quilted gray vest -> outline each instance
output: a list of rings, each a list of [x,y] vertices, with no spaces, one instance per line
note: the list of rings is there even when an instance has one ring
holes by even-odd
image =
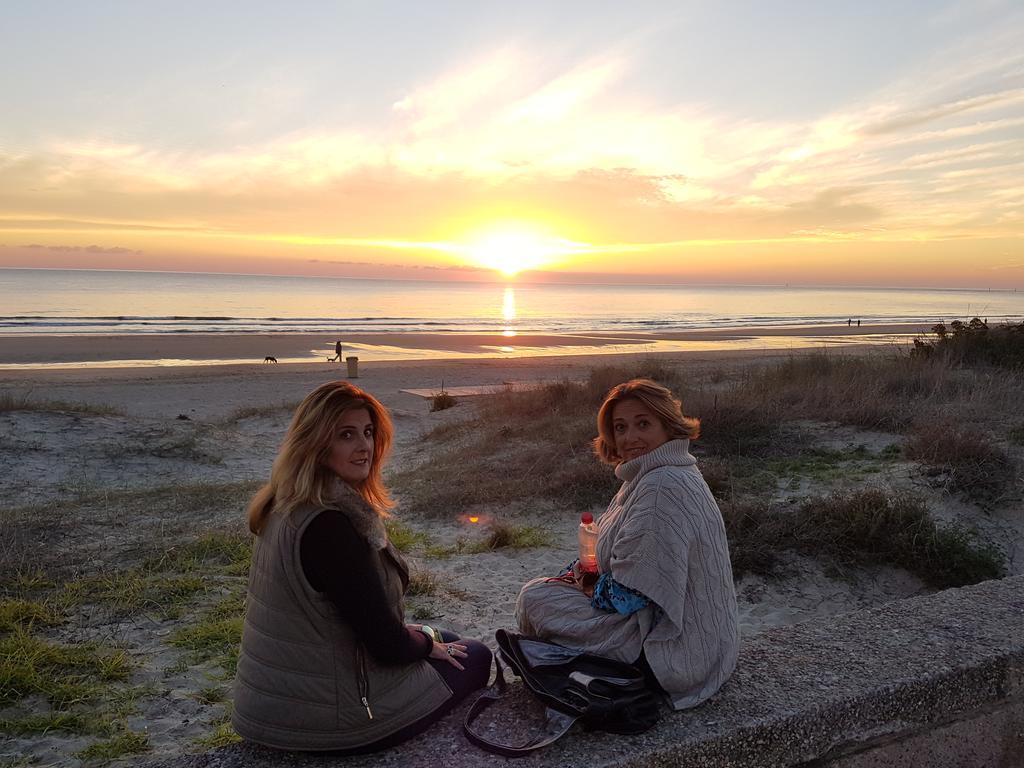
[[[328,599],[308,585],[301,566],[299,546],[303,530],[322,508],[305,505],[294,510],[286,517],[272,511],[254,545],[242,639],[234,690],[233,727],[244,739],[279,749],[322,751],[364,746],[383,738],[429,714],[452,695],[439,674],[425,660],[406,665],[386,666],[378,664],[361,644]],[[378,516],[353,492],[342,491],[336,505],[379,551],[379,575],[397,617],[404,622],[403,591],[409,575],[403,559],[387,540]]]

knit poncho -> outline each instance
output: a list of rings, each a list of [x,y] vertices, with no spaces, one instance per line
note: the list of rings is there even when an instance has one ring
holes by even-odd
[[[565,645],[634,663],[642,652],[675,709],[691,708],[715,693],[735,668],[739,642],[737,608],[723,520],[716,503],[688,451],[689,440],[673,440],[644,455],[616,467],[616,474],[624,483],[598,522],[598,563],[602,573],[610,572],[614,580],[647,596],[652,602],[646,608],[625,616],[592,608],[588,597],[573,586],[537,579],[525,585],[516,604],[521,630]]]

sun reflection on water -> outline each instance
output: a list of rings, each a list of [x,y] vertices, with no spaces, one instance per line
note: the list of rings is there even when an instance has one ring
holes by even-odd
[[[510,286],[506,286],[504,290],[502,312],[502,316],[505,321],[506,325],[501,334],[506,337],[513,337],[517,335],[517,331],[513,326],[517,318],[514,288]]]

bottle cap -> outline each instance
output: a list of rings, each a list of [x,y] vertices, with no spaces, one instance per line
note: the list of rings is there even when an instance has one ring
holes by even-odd
[[[584,524],[591,524],[593,521],[593,515],[589,512],[584,512],[581,516],[581,522]]]

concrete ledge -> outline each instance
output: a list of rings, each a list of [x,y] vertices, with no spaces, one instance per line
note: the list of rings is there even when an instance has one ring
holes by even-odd
[[[746,766],[831,765],[853,768],[894,765],[1018,766],[1024,764],[1024,575],[764,632],[743,645],[736,674],[716,697],[693,711],[666,713],[658,727],[635,738],[585,732],[577,728],[553,746],[515,762],[479,751],[465,740],[460,730],[465,705],[424,735],[384,754],[356,758],[330,758],[305,754],[283,754],[243,745],[152,763],[153,768],[338,765],[355,766],[489,766],[498,763],[587,768],[602,766]]]

